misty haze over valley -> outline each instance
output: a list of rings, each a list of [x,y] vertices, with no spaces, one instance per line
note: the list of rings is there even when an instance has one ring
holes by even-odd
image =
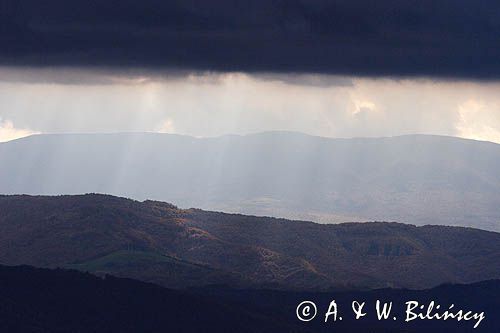
[[[210,138],[197,138],[179,135],[144,133],[112,134],[71,134],[37,135],[0,144],[0,184],[3,194],[60,194],[105,193],[141,200],[150,199],[170,202],[185,208],[193,207],[214,210],[306,220],[327,223],[354,221],[394,221],[419,225],[429,224],[467,226],[500,231],[500,144],[440,136],[419,135],[379,138],[332,139],[291,132],[267,132],[243,136],[232,135]]]

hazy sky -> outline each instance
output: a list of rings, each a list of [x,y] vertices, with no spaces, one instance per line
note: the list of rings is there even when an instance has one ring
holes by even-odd
[[[0,69],[0,142],[35,133],[146,131],[185,134],[196,136],[215,136],[227,134],[241,134],[272,130],[290,130],[331,137],[386,136],[416,133],[438,134],[500,142],[500,83],[489,82],[432,80],[428,79],[376,79],[319,75],[219,73],[184,73],[142,74],[70,69],[18,69],[5,67]]]

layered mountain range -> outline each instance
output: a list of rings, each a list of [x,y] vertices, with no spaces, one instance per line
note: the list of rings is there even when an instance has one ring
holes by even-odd
[[[204,209],[307,220],[326,223],[356,221],[395,221],[404,223],[467,226],[500,232],[500,144],[440,136],[414,135],[388,138],[332,139],[287,132],[270,132],[244,136],[226,136],[214,138],[198,138],[177,135],[140,133],[132,134],[93,134],[39,135],[0,144],[0,191],[4,194],[53,194],[108,193],[140,200],[151,199],[177,203],[181,208],[196,207]]]

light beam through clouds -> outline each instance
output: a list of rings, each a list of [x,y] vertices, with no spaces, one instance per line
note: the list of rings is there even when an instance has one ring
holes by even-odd
[[[0,140],[5,141],[34,133],[89,132],[116,132],[143,131],[185,134],[200,137],[250,133],[274,130],[288,130],[329,137],[358,137],[389,136],[419,133],[445,135],[500,142],[500,83],[473,81],[439,81],[427,79],[374,79],[351,77],[300,75],[288,75],[229,73],[165,73],[161,75],[144,73],[116,73],[63,70],[34,70],[25,75],[27,70],[3,69],[2,73],[10,74],[0,78]]]

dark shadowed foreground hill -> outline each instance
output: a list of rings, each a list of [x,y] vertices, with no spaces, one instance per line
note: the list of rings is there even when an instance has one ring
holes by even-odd
[[[176,291],[137,281],[109,276],[101,278],[75,271],[39,269],[25,266],[19,267],[0,266],[0,331],[5,332],[235,332],[326,332],[373,333],[462,332],[480,332],[491,333],[500,331],[500,300],[497,296],[500,292],[500,281],[487,281],[470,285],[447,285],[429,290],[415,291],[386,289],[367,292],[309,293],[257,290],[237,290],[221,288],[199,289],[187,291]],[[432,300],[445,307],[452,304],[461,309],[485,313],[485,319],[473,330],[475,321],[436,321],[424,320],[405,323],[405,303],[408,299],[427,304]],[[297,320],[295,310],[298,304],[307,299],[317,303],[318,313],[315,320],[305,323]],[[389,320],[377,321],[374,312],[374,304],[377,299],[393,303],[392,315],[400,317],[397,321]],[[324,323],[324,314],[332,298],[336,300],[343,317],[342,321]],[[365,301],[367,315],[361,320],[355,320],[349,304],[354,300]]]
[[[106,195],[81,195],[52,197],[0,196],[0,262],[11,265],[26,264],[44,267],[68,267],[100,274],[108,273],[177,288],[218,284],[240,287],[260,287],[301,290],[325,290],[333,288],[372,288],[389,287],[428,288],[444,283],[468,283],[500,277],[500,234],[471,228],[432,226],[418,227],[395,223],[354,223],[331,225],[211,212],[193,209],[183,210],[166,203],[151,201],[140,202]]]
[[[21,267],[12,267],[0,266],[0,331],[5,332],[211,332],[285,332],[297,330],[293,322],[275,321],[272,317],[251,311],[251,307],[238,306],[231,302],[224,303],[201,296],[191,295],[132,280],[116,278],[109,276],[104,279],[74,271],[38,269],[25,266]]]
[[[395,221],[414,224],[455,225],[500,231],[500,144],[447,137],[419,135],[388,138],[354,139],[331,139],[284,132],[272,132],[243,136],[229,136],[201,139],[185,136],[162,134],[138,134],[40,135],[0,144],[0,192],[4,194],[51,194],[108,193],[140,200],[153,199],[175,203],[181,206],[325,222],[368,221]]]

